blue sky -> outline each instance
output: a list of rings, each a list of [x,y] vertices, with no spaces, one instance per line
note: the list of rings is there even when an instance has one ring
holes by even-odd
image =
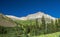
[[[60,18],[60,0],[0,0],[0,13],[2,13],[6,15],[13,15],[19,17],[25,16],[29,14],[35,13],[40,11],[50,15],[57,18]]]

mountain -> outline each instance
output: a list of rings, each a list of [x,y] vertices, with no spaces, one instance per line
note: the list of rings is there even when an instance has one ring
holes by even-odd
[[[25,18],[30,19],[42,18],[43,15],[45,19],[46,18],[55,19],[55,18],[49,15],[42,12],[36,12],[38,13],[28,15],[28,16]]]
[[[15,24],[11,19],[7,17],[2,14],[0,14],[0,26],[9,27],[15,27],[16,26],[16,22]]]
[[[10,15],[6,15],[7,17],[12,19],[13,20],[25,20],[27,18],[25,17],[18,17]]]
[[[10,15],[5,15],[8,17],[14,20],[29,20],[33,19],[42,18],[43,15],[45,19],[46,18],[56,20],[54,19],[57,19],[49,15],[42,12],[36,12],[38,13],[31,14],[24,17],[18,17]]]

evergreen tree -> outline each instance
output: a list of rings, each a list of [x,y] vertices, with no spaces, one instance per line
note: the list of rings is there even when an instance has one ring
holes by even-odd
[[[36,20],[36,25],[38,25],[38,17]]]
[[[51,18],[51,25],[50,26],[51,32],[55,32],[55,27],[54,22]]]
[[[58,20],[56,18],[55,23],[56,28],[55,28],[57,32],[58,30]]]
[[[42,25],[41,25],[43,33],[45,34],[47,30],[46,28],[46,24],[44,16],[42,16],[41,21],[42,21]]]
[[[47,24],[45,23],[45,19],[43,15],[41,21],[42,19],[42,25],[43,25]]]
[[[58,31],[60,31],[60,19],[58,19],[58,25],[57,28],[58,26]]]

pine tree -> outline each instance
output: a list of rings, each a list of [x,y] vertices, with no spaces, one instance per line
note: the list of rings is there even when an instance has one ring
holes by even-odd
[[[56,23],[54,20],[51,20],[51,25],[50,26],[51,32],[56,32],[56,28],[57,20]],[[54,21],[55,23],[54,25]]]
[[[60,31],[60,19],[58,19],[58,25],[57,28],[58,26],[58,31]]]
[[[41,22],[42,20],[42,25],[41,26],[44,34],[45,34],[47,30],[46,26],[47,28],[44,16],[42,16]]]
[[[43,25],[47,24],[45,23],[45,19],[43,15],[41,21],[42,19],[42,25]]]
[[[38,25],[38,17],[36,20],[36,25]]]
[[[55,28],[57,32],[58,30],[58,20],[56,18],[55,23],[56,28]]]

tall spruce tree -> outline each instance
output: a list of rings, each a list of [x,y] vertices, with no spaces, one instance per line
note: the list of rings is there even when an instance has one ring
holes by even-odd
[[[36,28],[40,27],[39,26],[38,21],[38,17],[36,20]]]
[[[58,20],[56,18],[55,23],[56,28],[55,28],[57,32],[58,30]]]
[[[56,32],[56,25],[54,24],[54,20],[51,20],[51,25],[50,26],[51,32]]]
[[[60,31],[60,19],[58,19],[58,25],[57,28],[58,26],[58,31]]]
[[[44,16],[43,15],[41,19],[42,23],[42,27],[41,25],[44,35],[46,32],[46,24]]]

